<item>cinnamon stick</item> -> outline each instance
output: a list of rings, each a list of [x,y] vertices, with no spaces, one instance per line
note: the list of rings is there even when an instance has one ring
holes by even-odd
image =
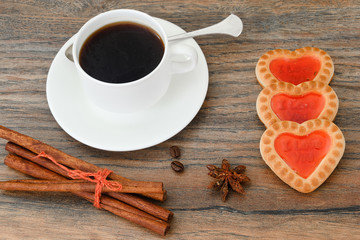
[[[83,180],[63,180],[57,181],[51,180],[31,180],[25,179],[27,180],[20,180],[0,181],[0,189],[4,190],[17,191],[31,191],[54,192],[70,192],[77,191],[94,192],[97,184]],[[141,184],[141,187],[135,185],[135,187],[131,181],[131,185],[122,185],[122,188],[119,190],[112,190],[104,186],[100,192],[112,192],[135,193],[139,193],[147,191],[148,192],[156,191],[156,189],[147,188],[144,191]],[[111,183],[116,181],[107,181]]]
[[[18,156],[11,153],[10,153],[5,157],[4,162],[4,164],[11,168],[12,168],[27,175],[31,176],[38,179],[56,180],[60,180],[67,179],[62,177],[56,173],[47,169],[40,167],[39,165],[32,162],[24,159]]]
[[[172,212],[164,208],[154,204],[134,195],[120,193],[110,192],[106,194],[112,197],[130,205],[165,221],[170,221],[173,215]],[[68,177],[67,172],[50,161],[48,159],[40,157],[35,159],[36,154],[14,143],[8,142],[4,148],[11,153],[14,153],[30,161],[37,163],[37,164],[53,171],[65,177]]]
[[[68,180],[60,175],[40,166],[39,165],[27,160],[13,154],[9,153],[6,157],[4,161],[5,165],[18,171],[35,178],[47,180]],[[106,196],[102,195],[101,200],[104,204],[132,212],[141,216],[147,217],[156,220],[159,219],[151,215],[129,205],[122,202]],[[88,200],[94,201],[94,194],[90,192],[73,192],[74,194],[84,198]]]
[[[141,211],[138,209],[130,206],[112,198],[104,196],[101,196],[101,201],[100,206],[104,209],[113,213],[130,221],[140,225],[146,228],[159,234],[164,236],[169,229],[170,225],[163,221],[158,219],[151,215]],[[67,179],[55,173],[36,164],[17,156],[12,154],[8,154],[5,159],[4,163],[8,166],[14,169],[33,177],[50,180],[62,180]],[[72,192],[72,193],[85,199],[91,202],[94,202],[94,194],[89,192]]]
[[[147,218],[140,218],[136,215],[129,212],[123,211],[117,208],[112,207],[108,205],[100,204],[102,208],[111,212],[130,221],[140,225],[153,231],[163,236],[165,236],[168,231],[170,227],[170,225],[155,221],[152,220]]]
[[[31,151],[36,154],[41,154],[39,153],[44,152],[49,155],[50,155],[60,163],[74,169],[77,169],[88,172],[96,172],[101,170],[98,166],[94,165],[67,154],[57,149],[38,140],[32,138],[28,136],[7,128],[3,126],[0,126],[0,137],[14,143],[27,149]],[[146,193],[141,195],[157,200],[162,201],[166,200],[166,191],[164,190],[160,193]],[[132,180],[123,177],[112,172],[109,176],[110,179],[118,181],[121,183],[127,182]]]

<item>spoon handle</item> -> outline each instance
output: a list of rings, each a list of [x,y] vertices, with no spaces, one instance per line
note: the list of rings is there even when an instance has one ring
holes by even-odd
[[[242,31],[243,27],[243,23],[239,17],[233,14],[232,14],[227,17],[227,18],[216,24],[205,28],[190,32],[186,33],[179,34],[168,37],[168,41],[172,41],[180,39],[194,37],[202,35],[215,34],[223,34],[230,35],[236,37],[240,35]]]

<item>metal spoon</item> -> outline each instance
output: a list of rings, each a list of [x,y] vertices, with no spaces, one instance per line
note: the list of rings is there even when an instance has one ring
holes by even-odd
[[[198,36],[212,34],[222,34],[229,35],[234,37],[238,37],[241,33],[243,28],[243,24],[241,20],[238,16],[232,14],[220,22],[214,25],[201,29],[186,33],[176,34],[178,35],[169,36],[168,39],[170,41]]]
[[[168,41],[173,41],[181,39],[199,36],[203,35],[216,34],[222,34],[229,35],[234,37],[238,37],[241,33],[243,28],[243,24],[240,18],[234,14],[230,14],[229,16],[220,22],[211,26],[201,29],[186,33],[183,33],[171,36],[168,37]],[[65,55],[69,60],[73,61],[72,48],[72,44],[65,50]]]

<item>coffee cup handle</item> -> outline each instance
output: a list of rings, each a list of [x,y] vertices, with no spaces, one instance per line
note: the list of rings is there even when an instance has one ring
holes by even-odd
[[[196,66],[198,61],[198,55],[196,50],[194,47],[184,44],[171,44],[169,48],[170,52],[171,70],[173,74],[177,74],[189,72],[193,70]]]

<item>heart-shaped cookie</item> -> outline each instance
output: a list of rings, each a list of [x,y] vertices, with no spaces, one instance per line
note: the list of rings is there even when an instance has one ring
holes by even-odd
[[[337,113],[339,102],[336,94],[331,87],[321,82],[313,81],[302,83],[296,86],[290,83],[280,82],[270,85],[262,90],[258,96],[256,105],[259,118],[265,125],[267,127],[278,121],[293,121],[299,123],[309,120],[319,118],[325,119],[333,121]]]
[[[297,85],[304,82],[313,81],[319,81],[327,84],[331,81],[334,71],[334,66],[331,57],[324,51],[318,48],[309,47],[305,47],[292,51],[281,49],[271,50],[261,56],[256,66],[255,73],[256,71],[256,76],[261,86],[265,87],[277,82],[288,82]]]
[[[339,162],[343,155],[345,147],[345,139],[340,129],[335,124],[328,120],[322,119],[313,119],[300,124],[294,122],[286,121],[276,122],[264,132],[260,141],[260,150],[262,157],[266,163],[274,172],[277,176],[290,186],[300,192],[306,193],[314,191],[318,187],[328,178]]]

